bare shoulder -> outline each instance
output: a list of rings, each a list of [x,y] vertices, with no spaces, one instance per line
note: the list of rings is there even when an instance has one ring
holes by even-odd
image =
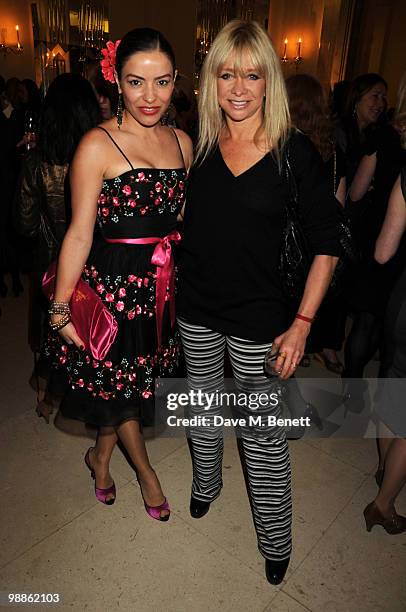
[[[177,128],[173,128],[179,140],[182,150],[183,154],[188,166],[192,165],[193,157],[193,144],[191,138],[184,131]]]
[[[89,162],[93,159],[95,161],[105,159],[105,155],[108,151],[110,146],[109,138],[103,130],[98,127],[95,127],[88,131],[82,138],[76,150],[75,158],[87,157]]]

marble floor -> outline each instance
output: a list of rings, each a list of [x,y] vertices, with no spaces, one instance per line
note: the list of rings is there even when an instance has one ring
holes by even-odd
[[[33,361],[26,340],[27,291],[18,298],[8,297],[0,301],[2,312],[0,320],[0,459],[2,482],[0,534],[0,589],[3,606],[5,593],[59,593],[62,601],[59,605],[38,604],[37,609],[80,610],[100,612],[118,609],[131,612],[305,612],[401,612],[406,610],[406,535],[389,536],[378,526],[367,534],[361,510],[375,495],[376,487],[373,476],[376,465],[375,440],[313,439],[290,442],[293,474],[294,517],[294,550],[285,581],[278,587],[271,586],[264,577],[264,563],[257,548],[236,447],[232,438],[226,439],[223,494],[202,520],[193,520],[188,513],[191,468],[187,446],[183,438],[156,438],[148,441],[149,454],[171,502],[172,514],[169,523],[153,522],[145,513],[137,481],[118,449],[113,456],[112,471],[119,491],[115,505],[110,507],[97,503],[82,457],[90,441],[80,428],[69,432],[67,423],[47,424],[35,414],[35,395],[28,383]],[[406,490],[398,501],[398,510],[406,514]],[[315,362],[310,371],[315,376],[327,375]]]

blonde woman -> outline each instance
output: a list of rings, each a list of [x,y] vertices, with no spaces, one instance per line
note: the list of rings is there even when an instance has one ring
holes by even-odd
[[[267,382],[263,370],[264,356],[272,344],[279,351],[274,370],[285,380],[292,375],[303,354],[306,338],[329,283],[339,250],[336,234],[336,221],[330,186],[323,172],[322,159],[306,136],[291,132],[286,91],[277,56],[265,31],[255,22],[231,21],[217,36],[206,58],[202,71],[199,101],[200,133],[185,213],[185,229],[178,311],[190,387],[195,389],[214,390],[222,387],[224,355],[227,346],[237,387],[244,392],[265,390]],[[291,550],[291,501],[289,455],[285,437],[268,436],[242,429],[240,446],[260,552],[266,558],[266,576],[272,584],[280,584],[288,567]],[[287,146],[298,189],[303,223],[315,254],[302,299],[296,313],[284,296],[278,263],[285,223],[285,205],[290,193],[282,171]],[[212,428],[205,431],[190,430],[193,467],[193,479],[190,509],[192,517],[202,518],[221,491],[223,443],[221,433]]]

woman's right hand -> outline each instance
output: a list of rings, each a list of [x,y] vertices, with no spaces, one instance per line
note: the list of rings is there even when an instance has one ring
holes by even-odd
[[[83,350],[85,349],[84,343],[78,335],[74,326],[72,322],[70,322],[60,330],[58,332],[63,339],[65,340],[67,344],[74,344],[78,349]],[[56,323],[62,318],[61,315],[52,315],[51,318],[52,323]]]

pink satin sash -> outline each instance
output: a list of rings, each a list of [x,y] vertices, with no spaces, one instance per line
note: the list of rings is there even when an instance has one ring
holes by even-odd
[[[172,327],[176,319],[175,308],[175,290],[174,263],[171,242],[180,243],[181,237],[178,231],[174,231],[162,238],[158,237],[150,237],[134,239],[130,238],[104,239],[109,243],[115,243],[135,245],[139,245],[156,244],[151,260],[152,264],[157,266],[156,289],[156,326],[158,347],[161,347],[163,316],[165,305],[165,301],[169,301],[170,317]]]

